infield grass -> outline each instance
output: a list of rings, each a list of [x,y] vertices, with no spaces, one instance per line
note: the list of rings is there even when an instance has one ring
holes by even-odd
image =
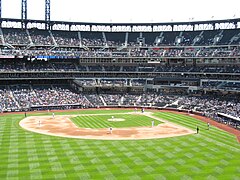
[[[78,116],[70,119],[79,127],[84,128],[90,128],[94,129],[99,128],[106,128],[111,127],[115,128],[130,127],[135,127],[150,126],[151,128],[152,122],[153,120],[154,122],[155,127],[156,126],[162,122],[159,121],[146,116],[139,114],[114,114],[110,115],[94,115],[82,116]],[[118,119],[119,118],[125,120],[123,121],[114,121],[114,119]],[[113,121],[108,121],[112,119],[113,116]]]
[[[0,179],[85,179],[170,179],[221,179],[225,180],[227,179],[236,180],[240,179],[240,145],[234,136],[226,132],[214,127],[210,127],[210,131],[206,129],[206,123],[197,120],[192,117],[171,113],[159,112],[155,112],[154,115],[194,130],[197,124],[200,128],[200,133],[191,135],[161,139],[143,140],[110,141],[108,140],[86,140],[57,137],[39,134],[22,129],[18,124],[20,120],[24,118],[24,114],[0,116]],[[88,111],[89,114],[106,113],[106,111]],[[70,113],[75,114],[84,112],[75,111]],[[114,111],[108,110],[109,113],[117,113]],[[130,112],[120,110],[117,112]]]

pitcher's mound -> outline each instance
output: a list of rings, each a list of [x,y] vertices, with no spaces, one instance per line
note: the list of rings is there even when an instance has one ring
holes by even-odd
[[[125,119],[121,118],[110,118],[112,119],[108,119],[108,121],[114,122],[125,121]]]

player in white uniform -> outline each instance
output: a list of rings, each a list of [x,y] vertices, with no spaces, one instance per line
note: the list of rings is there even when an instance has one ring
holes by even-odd
[[[152,129],[154,126],[154,120],[152,120]]]
[[[112,134],[112,127],[110,127],[109,130],[110,134]]]

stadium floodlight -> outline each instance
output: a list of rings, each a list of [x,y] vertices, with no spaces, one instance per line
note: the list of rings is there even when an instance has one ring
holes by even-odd
[[[45,19],[46,23],[45,28],[48,29],[50,28],[49,21],[50,23],[50,0],[45,0]]]
[[[2,1],[0,0],[0,18],[2,18]]]
[[[21,9],[21,18],[22,20],[26,20],[27,18],[27,0],[22,0]]]
[[[25,28],[26,27],[26,23],[24,22],[23,21],[27,19],[27,0],[22,0],[21,9],[21,16],[22,24],[22,28]]]

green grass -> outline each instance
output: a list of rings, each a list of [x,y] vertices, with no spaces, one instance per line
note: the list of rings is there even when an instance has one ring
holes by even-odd
[[[155,112],[155,116],[171,121],[195,130],[197,124],[200,128],[200,134],[196,134],[185,136],[170,138],[147,140],[106,141],[102,140],[88,140],[65,138],[43,135],[23,130],[18,124],[25,115],[14,115],[0,116],[0,179],[85,179],[186,179],[224,179],[240,179],[240,145],[236,140],[235,136],[213,127],[209,130],[206,130],[206,124],[197,120],[192,117],[170,113]],[[106,113],[106,111],[88,111],[89,114]],[[109,113],[126,112],[126,111],[109,111]],[[72,114],[78,114],[79,112],[72,112]]]
[[[154,121],[154,125],[157,125],[161,123],[160,121],[152,119],[152,118],[143,115],[133,114],[114,114],[110,115],[96,115],[82,116],[78,116],[70,119],[79,127],[86,128],[94,128],[92,129],[100,128],[106,128],[111,127],[115,128],[130,127],[152,126],[152,121]],[[116,118],[121,118],[125,120],[123,121],[118,121],[112,122],[107,120],[112,118],[113,115],[115,119]]]

